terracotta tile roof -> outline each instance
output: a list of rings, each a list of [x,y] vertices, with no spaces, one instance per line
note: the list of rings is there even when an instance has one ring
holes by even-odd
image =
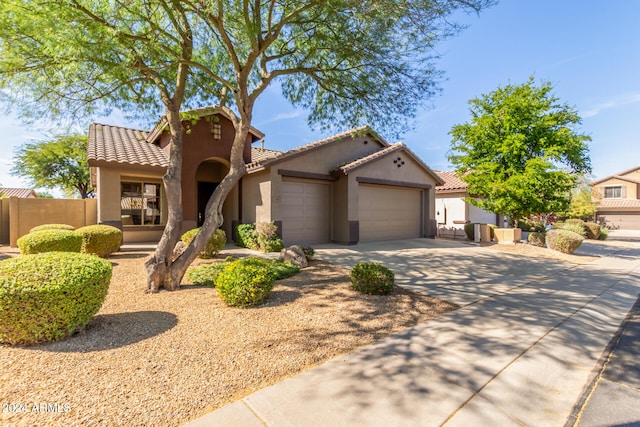
[[[305,145],[300,146],[284,152],[281,152],[278,156],[263,160],[253,161],[247,165],[249,171],[260,169],[276,162],[313,150],[333,142],[349,137],[353,137],[358,134],[369,134],[385,146],[390,145],[372,129],[368,126],[362,126],[319,140],[313,142]]]
[[[600,211],[604,210],[619,209],[640,209],[640,200],[636,199],[603,199],[597,204],[597,209]]]
[[[0,188],[0,195],[3,197],[29,198],[36,198],[37,196],[34,190],[29,188]]]
[[[440,186],[436,187],[436,192],[445,192],[462,191],[466,191],[468,185],[463,181],[456,175],[455,171],[435,171],[441,178],[444,182],[444,184]]]
[[[604,178],[598,180],[591,183],[591,185],[597,185],[608,180],[616,178],[630,181],[637,182],[637,181],[627,178],[622,177],[622,176],[633,172],[639,169],[640,169],[640,166],[635,166],[635,167],[625,170],[613,175],[608,176]]]
[[[259,148],[255,147],[251,147],[251,156],[252,162],[248,164],[251,164],[257,162],[264,161],[275,157],[281,154],[282,152],[274,150]]]
[[[136,164],[146,166],[168,167],[168,156],[158,146],[151,144],[146,141],[147,133],[146,131],[102,124],[92,123],[90,126],[87,153],[87,157],[90,163],[93,161],[101,161],[128,164]]]

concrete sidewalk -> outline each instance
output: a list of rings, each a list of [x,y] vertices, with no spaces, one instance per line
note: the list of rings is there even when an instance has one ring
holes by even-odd
[[[192,422],[188,426],[456,426],[563,425],[573,423],[582,396],[594,382],[599,360],[640,293],[640,247],[630,242],[583,244],[580,252],[608,255],[595,262],[580,266],[507,254],[462,243],[418,239],[413,240],[344,247],[323,246],[317,249],[318,258],[349,266],[361,260],[382,262],[394,270],[399,284],[460,304],[460,309],[337,358],[244,398]]]

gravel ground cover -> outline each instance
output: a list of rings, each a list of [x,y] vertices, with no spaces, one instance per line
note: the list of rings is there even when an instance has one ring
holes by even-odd
[[[348,269],[316,261],[294,277],[277,282],[267,305],[250,309],[227,308],[217,296],[215,289],[184,284],[180,291],[149,295],[144,293],[145,281],[143,261],[150,253],[141,251],[115,253],[110,259],[115,268],[108,296],[101,310],[84,331],[63,342],[27,347],[0,346],[0,358],[3,368],[0,374],[0,426],[179,426],[206,413],[332,358],[455,309],[456,305],[400,288],[387,297],[361,295],[349,288]],[[0,247],[0,259],[18,255],[12,248]]]

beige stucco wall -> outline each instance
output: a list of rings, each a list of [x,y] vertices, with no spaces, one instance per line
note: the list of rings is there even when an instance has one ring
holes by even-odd
[[[89,225],[96,224],[97,214],[96,199],[44,199],[36,198],[22,199],[13,197],[9,199],[9,210],[10,226],[9,235],[10,245],[15,247],[18,239],[29,232],[35,226],[46,224],[68,224],[77,228]]]
[[[464,227],[464,223],[454,223],[454,221],[460,222],[468,219],[466,202],[465,201],[465,194],[451,193],[450,194],[438,195],[435,202],[436,216],[438,227],[462,229]]]
[[[271,193],[270,170],[247,175],[242,178],[242,208],[241,223],[268,222],[272,220],[271,211],[272,207],[271,200]]]
[[[640,199],[640,187],[638,184],[624,180],[616,178],[612,178],[597,185],[596,188],[597,192],[603,196],[604,196],[604,188],[611,186],[620,186],[624,188],[622,195],[622,199]],[[640,181],[640,174],[631,173],[624,176],[631,178],[632,179],[636,179]]]

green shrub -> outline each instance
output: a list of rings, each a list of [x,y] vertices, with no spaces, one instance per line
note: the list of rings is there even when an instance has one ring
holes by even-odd
[[[464,225],[464,231],[466,236],[469,241],[473,241],[474,239],[474,227],[475,223],[468,223]]]
[[[195,285],[200,285],[204,286],[215,287],[215,282],[221,270],[232,262],[230,261],[224,261],[222,262],[216,262],[207,264],[203,264],[189,268],[186,274],[188,280]]]
[[[106,296],[111,278],[112,266],[108,261],[86,254],[57,252],[21,256],[5,260],[0,262],[0,342],[10,344],[31,344],[59,340],[65,338],[82,329],[99,310]]]
[[[569,219],[564,222],[556,223],[556,228],[571,231],[578,234],[584,238],[587,234],[587,229],[585,225],[584,221],[577,219]]]
[[[254,224],[239,224],[236,228],[236,242],[238,246],[247,248],[255,250],[259,249],[257,238],[257,234],[255,229],[256,225]]]
[[[601,232],[601,227],[599,224],[592,222],[586,222],[585,224],[586,234],[586,238],[589,239],[594,240],[598,240],[600,236]]]
[[[584,237],[572,231],[565,229],[551,229],[546,234],[546,244],[548,248],[564,253],[571,254],[579,247],[584,239]]]
[[[60,230],[67,230],[72,231],[76,228],[72,226],[67,224],[45,224],[43,225],[37,226],[33,228],[28,232],[31,233],[38,231],[57,229]]]
[[[21,237],[16,241],[21,254],[32,254],[57,251],[62,252],[80,252],[82,248],[83,239],[81,235],[74,231],[57,229],[44,230],[33,232]]]
[[[197,255],[201,258],[214,258],[224,247],[227,241],[225,232],[221,229],[216,229],[208,241],[204,249]],[[192,242],[201,228],[201,227],[189,230],[181,236],[181,240],[187,247]]]
[[[542,232],[531,232],[528,236],[528,241],[531,245],[539,247],[544,247],[546,238],[546,233]]]
[[[607,229],[605,227],[601,227],[600,230],[600,234],[598,238],[598,240],[600,240],[602,241],[607,239],[608,235],[609,234]]]
[[[265,262],[255,257],[249,257],[231,263],[222,269],[219,273],[215,282],[219,297],[229,306],[240,307],[246,307],[258,305],[264,302],[269,296],[275,280],[274,274],[265,263]]]
[[[277,234],[277,226],[272,222],[261,222],[256,224],[256,229],[257,241],[259,249],[264,252],[279,252],[284,248],[284,244]]]
[[[89,254],[94,254],[103,257],[110,255],[110,254],[119,250],[122,240],[122,232],[119,228],[102,224],[79,227],[75,232],[82,236],[82,247],[81,252]]]
[[[312,261],[315,254],[315,249],[314,251],[313,247],[306,245],[302,245],[301,247],[305,256],[309,262]]]
[[[360,292],[371,295],[377,295],[388,294],[392,292],[394,287],[394,273],[383,265],[375,263],[360,262],[353,267],[350,274],[351,288]]]
[[[294,275],[300,271],[300,267],[297,266],[289,262],[283,262],[279,260],[273,259],[268,259],[258,258],[269,269],[275,280],[278,280],[290,277]]]

